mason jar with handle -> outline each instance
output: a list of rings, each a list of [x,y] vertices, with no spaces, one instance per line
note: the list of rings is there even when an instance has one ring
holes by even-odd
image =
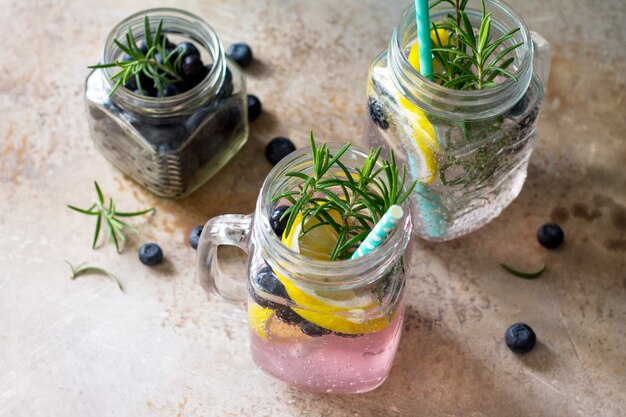
[[[433,241],[449,240],[477,230],[499,215],[519,194],[525,181],[528,163],[535,139],[537,120],[549,73],[551,51],[549,45],[540,35],[529,31],[521,17],[505,3],[495,0],[485,0],[486,12],[492,15],[491,32],[493,40],[516,28],[520,29],[499,47],[494,55],[517,43],[523,44],[507,54],[515,60],[507,69],[516,79],[497,79],[496,87],[474,90],[457,90],[446,88],[422,76],[409,61],[411,47],[416,43],[415,6],[408,7],[394,31],[388,48],[375,58],[370,67],[367,86],[368,115],[364,135],[366,144],[391,148],[410,168],[411,177],[419,182],[413,194],[415,213],[415,232],[419,237]],[[431,0],[430,21],[438,22],[455,11],[451,3]],[[465,10],[475,31],[480,25],[482,13],[480,0],[469,0]]]
[[[228,299],[247,302],[249,331],[252,357],[257,366],[271,375],[297,387],[317,392],[354,393],[370,391],[384,382],[390,370],[400,339],[404,314],[404,288],[410,262],[410,241],[412,229],[411,207],[408,198],[403,205],[405,216],[380,246],[370,253],[356,260],[322,261],[310,258],[288,248],[271,227],[270,216],[284,201],[272,201],[272,197],[297,187],[299,178],[284,175],[294,171],[311,174],[314,168],[310,149],[300,149],[291,154],[274,167],[266,179],[259,194],[255,212],[250,215],[222,215],[207,221],[200,238],[197,255],[198,275],[202,286],[211,293],[217,293]],[[227,275],[220,269],[217,254],[219,245],[234,245],[247,252],[249,258],[247,276],[235,277]],[[340,159],[353,175],[358,175],[357,168],[361,167],[369,154],[352,146]],[[329,145],[332,154],[341,148],[337,145]]]

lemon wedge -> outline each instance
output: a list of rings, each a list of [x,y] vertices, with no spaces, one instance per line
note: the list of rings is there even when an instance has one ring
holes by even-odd
[[[422,110],[405,97],[399,95],[399,101],[401,106],[406,110],[405,114],[408,124],[413,130],[407,134],[413,137],[416,147],[413,157],[419,159],[413,162],[416,168],[415,173],[418,181],[425,183],[431,183],[436,179],[438,169],[436,157],[436,153],[441,150],[437,140],[434,128]],[[411,47],[409,53],[408,60],[412,67],[419,71],[420,67],[419,52],[419,46],[415,42]],[[449,33],[443,29],[437,29],[442,44],[445,45],[449,42]],[[431,39],[437,43],[437,38],[433,29],[431,32]]]
[[[262,307],[254,302],[248,302],[248,313],[249,325],[253,332],[266,341],[268,339],[268,335],[266,330],[268,321],[274,312],[271,309]]]
[[[300,236],[303,225],[306,230],[320,223],[315,217],[310,216],[302,222],[303,217],[300,212],[296,218],[291,229],[286,235],[283,235],[283,244],[296,252],[313,259],[325,261],[329,261],[334,247],[337,241],[339,236],[335,229],[329,225],[322,225],[314,228],[301,237]],[[332,211],[331,215],[339,224],[341,221],[340,214]]]
[[[381,330],[388,326],[389,322],[386,317],[379,315],[373,318],[366,318],[364,313],[376,307],[378,303],[376,296],[373,292],[337,291],[323,291],[304,290],[294,284],[286,277],[275,271],[277,277],[283,284],[289,296],[297,306],[291,308],[303,318],[321,327],[338,333],[353,334],[367,333]],[[302,215],[298,214],[292,227],[283,237],[283,244],[293,250],[313,259],[328,261],[338,237],[337,232],[329,225],[318,226],[300,238],[300,233],[302,229]],[[320,222],[312,217],[304,220],[304,227],[308,228]],[[330,213],[339,222],[339,213]]]

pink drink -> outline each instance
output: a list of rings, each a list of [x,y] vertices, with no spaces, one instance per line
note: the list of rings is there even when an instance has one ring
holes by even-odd
[[[370,391],[381,385],[388,375],[397,349],[401,333],[404,313],[404,307],[400,303],[389,325],[380,331],[350,336],[339,336],[333,333],[322,336],[312,337],[303,333],[298,326],[284,323],[273,314],[265,322],[260,336],[251,322],[250,336],[252,356],[258,367],[271,375],[299,388],[311,391],[330,393],[360,393]]]

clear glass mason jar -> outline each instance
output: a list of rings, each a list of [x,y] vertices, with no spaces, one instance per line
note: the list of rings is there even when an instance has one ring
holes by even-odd
[[[540,35],[530,32],[519,15],[502,1],[486,0],[486,10],[492,14],[492,40],[515,28],[521,29],[502,45],[501,50],[519,42],[524,43],[510,54],[516,59],[509,69],[518,80],[506,79],[496,87],[481,90],[463,91],[445,88],[420,75],[409,62],[408,53],[416,38],[415,7],[408,7],[394,30],[388,48],[375,58],[370,67],[367,86],[368,114],[364,135],[367,145],[393,148],[397,157],[408,165],[411,177],[419,182],[413,195],[415,212],[415,232],[422,238],[433,241],[443,241],[464,235],[478,229],[499,215],[518,195],[526,178],[527,166],[535,138],[537,119],[544,94],[544,85],[549,73],[550,47]],[[437,22],[455,11],[448,2],[442,2],[430,9],[431,22]],[[479,0],[469,0],[466,10],[473,27],[480,27],[481,5]]]
[[[194,15],[177,9],[157,8],[136,13],[118,24],[109,34],[102,51],[101,64],[122,60],[122,51],[114,43],[114,39],[124,39],[129,26],[138,44],[144,39],[144,17],[149,16],[150,27],[156,29],[159,20],[163,19],[163,31],[170,42],[187,41],[197,47],[208,70],[204,79],[188,91],[169,97],[151,97],[137,94],[123,87],[119,88],[111,95],[114,84],[110,79],[119,69],[111,68],[93,70],[86,79],[85,98],[92,137],[98,149],[114,166],[153,193],[166,197],[183,197],[194,191],[222,168],[247,142],[248,130],[245,79],[239,67],[226,57],[217,35],[205,21]]]
[[[272,202],[272,196],[296,188],[299,179],[283,175],[294,170],[306,173],[314,171],[310,149],[299,149],[281,161],[268,175],[259,194],[255,212],[250,215],[225,215],[216,217],[207,222],[201,235],[197,255],[198,276],[205,290],[218,293],[230,300],[247,300],[252,358],[259,368],[273,376],[299,388],[320,392],[353,393],[370,391],[384,382],[390,370],[400,338],[404,314],[404,286],[410,263],[412,223],[410,203],[408,198],[403,207],[407,214],[385,241],[371,253],[359,259],[330,262],[313,260],[287,248],[271,228],[269,218],[275,207],[285,202]],[[230,277],[220,270],[217,258],[218,245],[235,245],[247,252],[249,258],[247,277]],[[342,162],[355,174],[367,156],[367,152],[351,147],[342,158]],[[331,152],[339,151],[340,145],[330,145]]]

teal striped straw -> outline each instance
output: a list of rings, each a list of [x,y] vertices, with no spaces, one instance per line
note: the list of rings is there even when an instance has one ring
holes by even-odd
[[[420,71],[421,75],[433,81],[433,71],[431,45],[429,7],[428,0],[415,0],[416,20],[416,27],[420,59]],[[416,198],[424,221],[425,232],[432,237],[438,237],[445,234],[446,225],[441,212],[441,208],[437,203],[440,198],[429,190],[428,187],[422,184],[418,184],[415,191],[417,194]],[[411,162],[415,165],[415,160]]]
[[[366,255],[378,247],[394,229],[398,222],[403,216],[403,210],[401,206],[397,205],[392,205],[374,227],[350,259],[354,260]]]
[[[433,68],[431,48],[430,28],[429,9],[428,0],[415,0],[416,18],[416,26],[420,60],[420,71],[421,75],[430,79],[431,81],[433,78]]]

